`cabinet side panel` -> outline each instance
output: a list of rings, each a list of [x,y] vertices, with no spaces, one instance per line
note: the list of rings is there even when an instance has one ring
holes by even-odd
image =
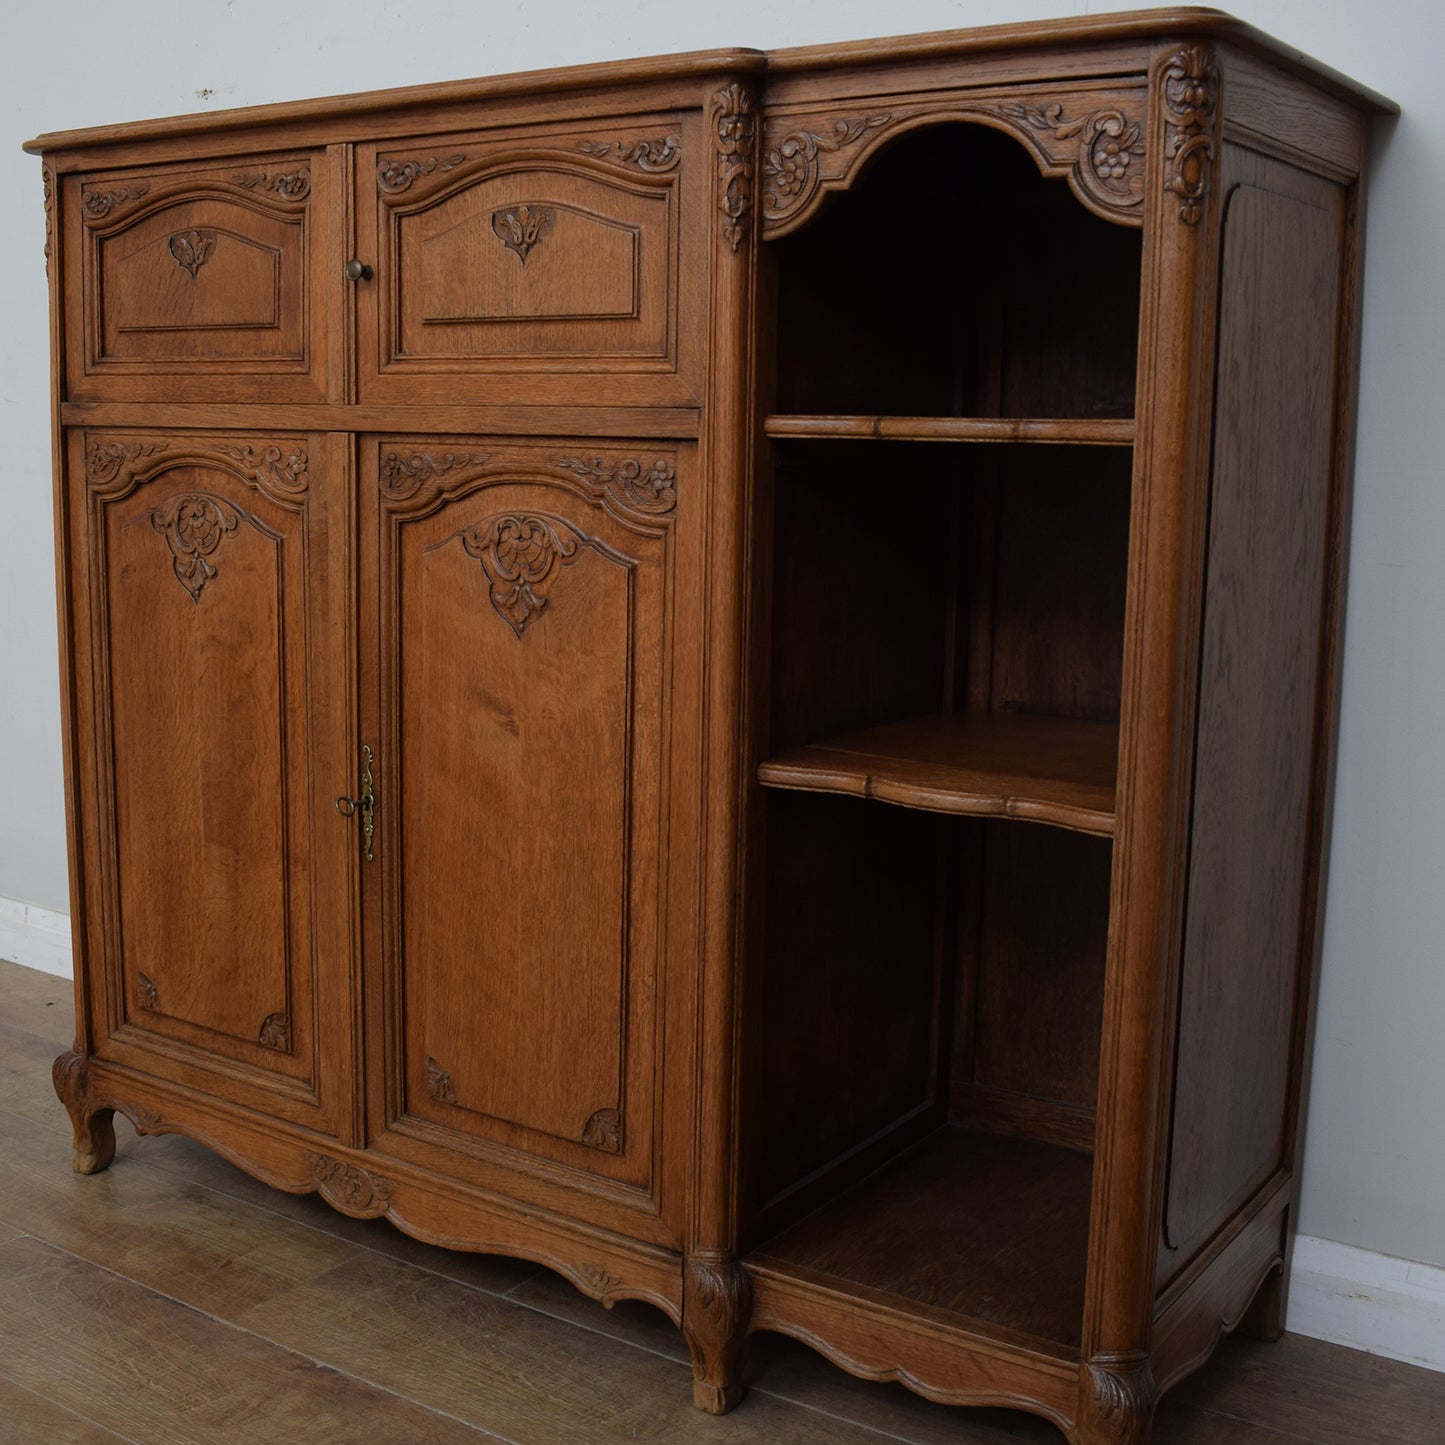
[[[1194,801],[1179,1009],[1171,1149],[1160,1274],[1168,1278],[1267,1180],[1289,1164],[1288,1128],[1296,1002],[1308,963],[1302,949],[1301,910],[1315,866],[1308,821],[1315,754],[1328,738],[1320,706],[1323,610],[1328,562],[1328,514],[1343,254],[1344,194],[1338,187],[1259,156],[1232,149],[1228,157],[1237,183],[1227,195],[1222,252],[1212,490],[1196,743]]]

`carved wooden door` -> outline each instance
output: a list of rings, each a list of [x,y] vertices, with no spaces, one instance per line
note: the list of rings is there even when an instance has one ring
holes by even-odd
[[[78,692],[82,702],[80,802],[88,888],[83,915],[92,989],[88,1006],[97,1057],[327,1131],[339,1130],[349,1076],[352,838],[331,804],[353,774],[345,704],[346,666],[336,623],[345,599],[345,451],[322,436],[106,431],[72,434],[68,503],[72,543]]]
[[[629,1184],[639,1206],[651,1192],[663,1057],[662,998],[671,608],[679,448],[596,444],[403,439],[363,445],[362,495],[375,497],[374,534],[363,533],[362,557],[377,556],[376,675],[364,685],[377,730],[377,843],[380,943],[371,976],[380,1000],[387,1078],[372,1100],[386,1127],[378,1144],[482,1181],[539,1156],[598,1180]],[[678,694],[689,697],[696,664],[682,660]],[[526,1180],[509,1179],[508,1190],[527,1194]]]

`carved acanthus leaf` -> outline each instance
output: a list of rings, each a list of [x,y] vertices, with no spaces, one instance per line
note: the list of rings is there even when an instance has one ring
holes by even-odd
[[[519,639],[548,605],[548,592],[558,572],[575,560],[580,544],[589,540],[557,519],[533,515],[506,514],[493,517],[458,534],[466,553],[480,562],[490,584],[490,603]]]
[[[467,157],[463,152],[440,159],[434,156],[417,159],[399,160],[379,160],[377,172],[379,189],[386,194],[399,194],[408,190],[418,179],[428,176],[437,171],[447,172],[464,163]]]
[[[291,1053],[290,1030],[290,1019],[286,1012],[275,1012],[265,1018],[260,1027],[257,1041],[259,1045],[287,1053]]]
[[[188,493],[174,496],[166,507],[151,510],[149,519],[154,530],[164,538],[172,556],[174,575],[197,604],[205,585],[217,575],[211,560],[225,538],[235,533],[245,515],[219,497],[203,493]]]
[[[489,458],[489,453],[448,453],[438,456],[423,452],[416,452],[407,457],[390,451],[382,457],[379,470],[380,489],[391,499],[402,500],[410,497],[426,482],[460,469],[483,465]]]
[[[613,462],[597,457],[589,458],[563,457],[555,459],[556,466],[578,477],[592,490],[621,508],[649,515],[661,515],[674,510],[677,496],[675,468],[666,460],[658,459],[649,464],[633,457]]]
[[[140,199],[150,192],[150,183],[142,183],[137,185],[109,191],[82,191],[82,207],[87,217],[93,220],[100,220],[109,216],[113,210],[129,201]]]
[[[596,1111],[588,1120],[581,1134],[582,1142],[591,1147],[616,1153],[621,1153],[621,1118],[618,1109],[608,1108]]]
[[[450,1074],[434,1058],[428,1057],[426,1062],[427,1072],[427,1093],[433,1098],[452,1105],[457,1104],[457,1098]]]
[[[143,972],[137,971],[137,989],[139,1006],[143,1009],[150,1011],[157,1011],[159,1006],[157,985]]]
[[[832,134],[825,136],[809,129],[796,130],[767,145],[762,160],[764,183],[764,218],[770,221],[781,221],[806,205],[817,190],[821,177],[820,152],[836,152],[856,144],[867,136],[887,125],[893,116],[886,112],[862,117],[841,118],[835,121]]]
[[[311,186],[311,173],[308,167],[300,166],[293,170],[276,173],[264,172],[239,172],[233,175],[233,181],[240,187],[254,191],[273,192],[282,200],[295,202],[304,200],[309,194]]]
[[[382,1177],[371,1173],[357,1166],[322,1155],[309,1155],[308,1159],[314,1180],[320,1193],[332,1206],[353,1217],[368,1218],[384,1214],[390,1206],[391,1182]]]
[[[1088,1383],[1096,1433],[1100,1439],[1117,1438],[1121,1445],[1140,1439],[1139,1425],[1152,1419],[1157,1399],[1157,1390],[1147,1356],[1134,1352],[1096,1355],[1088,1364]]]
[[[591,141],[587,140],[579,142],[578,149],[593,157],[632,165],[645,172],[660,173],[675,169],[681,159],[681,136],[671,133],[663,137],[634,140]]]
[[[715,142],[718,161],[718,207],[723,217],[723,236],[735,253],[745,236],[752,206],[756,142],[756,119],[753,93],[735,81],[713,96],[711,112],[715,130]]]
[[[553,228],[556,215],[551,209],[531,203],[524,204],[494,212],[491,219],[492,231],[507,249],[513,251],[524,266],[531,251]]]
[[[1179,219],[1189,225],[1197,225],[1202,218],[1210,189],[1213,158],[1213,133],[1218,86],[1218,71],[1211,52],[1203,46],[1189,44],[1172,55],[1163,69],[1163,97],[1166,120],[1165,156],[1168,163],[1165,189],[1180,197]]]
[[[309,486],[308,455],[305,449],[296,445],[288,452],[284,452],[281,446],[274,444],[258,448],[248,445],[219,444],[216,449],[219,453],[231,459],[251,479],[263,485],[269,481],[285,493],[297,495],[305,492]]]
[[[216,233],[197,230],[171,235],[168,246],[169,254],[194,282],[199,271],[209,259],[217,243]]]
[[[85,457],[87,478],[94,484],[104,485],[117,479],[123,471],[132,468],[136,462],[166,450],[169,444],[164,442],[126,444],[118,442],[106,446],[94,441],[87,449]]]
[[[52,1080],[54,1089],[61,1102],[72,1112],[79,1111],[87,1102],[90,1090],[90,1076],[88,1059],[85,1055],[72,1051],[66,1051],[55,1059],[52,1066]]]

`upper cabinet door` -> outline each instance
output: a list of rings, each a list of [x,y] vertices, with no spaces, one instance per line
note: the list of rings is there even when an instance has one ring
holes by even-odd
[[[432,401],[441,379],[450,399],[496,403],[695,405],[699,389],[702,228],[686,198],[704,148],[694,115],[673,113],[608,120],[584,130],[517,131],[489,137],[460,134],[358,148],[358,258],[374,266],[374,276],[358,285],[359,391],[363,401]]]
[[[300,402],[327,400],[330,338],[343,287],[339,241],[331,244],[335,265],[326,270],[324,154],[297,151],[256,160],[90,173],[70,181],[67,196],[69,266],[81,273],[74,291],[84,302],[69,313],[67,397],[71,400],[125,399],[177,401]]]

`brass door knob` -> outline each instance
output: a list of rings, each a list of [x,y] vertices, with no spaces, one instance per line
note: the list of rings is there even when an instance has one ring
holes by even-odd
[[[345,278],[353,282],[364,281],[370,281],[374,275],[372,266],[362,261],[358,258],[351,258],[346,264],[344,270]]]

